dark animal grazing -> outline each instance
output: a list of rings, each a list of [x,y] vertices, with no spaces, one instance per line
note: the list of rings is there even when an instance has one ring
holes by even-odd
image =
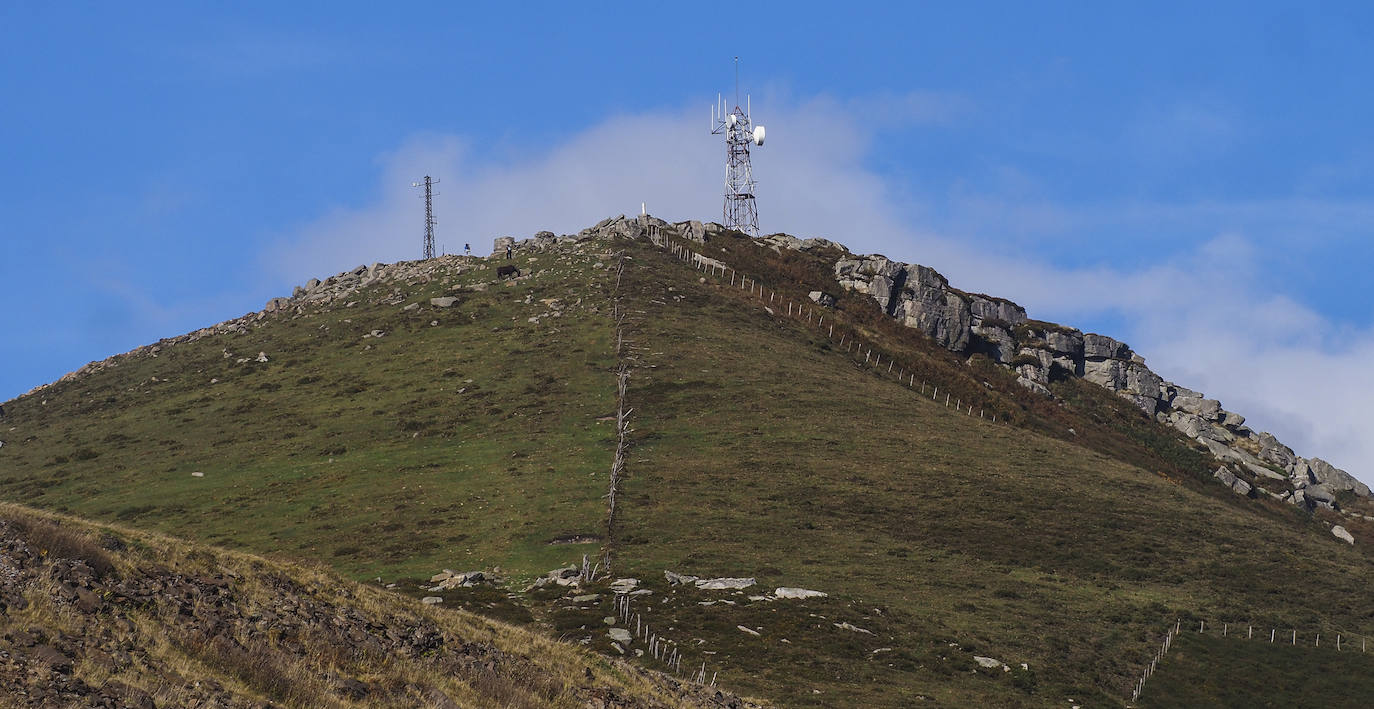
[[[518,277],[521,275],[521,271],[516,267],[512,265],[504,265],[497,268],[497,278],[502,279],[509,277]]]

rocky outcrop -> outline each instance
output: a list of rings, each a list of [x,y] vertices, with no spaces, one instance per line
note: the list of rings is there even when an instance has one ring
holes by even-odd
[[[1063,377],[1078,377],[1126,398],[1146,414],[1206,447],[1218,460],[1235,468],[1221,467],[1214,476],[1240,494],[1251,496],[1255,488],[1251,480],[1283,481],[1291,488],[1275,496],[1308,509],[1319,507],[1338,508],[1336,494],[1347,490],[1365,498],[1371,495],[1369,487],[1321,459],[1303,459],[1268,433],[1257,433],[1247,426],[1245,416],[1224,409],[1219,401],[1163,379],[1146,366],[1145,360],[1125,343],[1108,336],[1029,319],[1024,309],[1008,300],[963,292],[950,286],[945,277],[925,266],[894,261],[880,255],[850,255],[846,252],[834,265],[835,280],[847,291],[870,296],[891,317],[927,335],[949,350],[968,355],[980,354],[1015,371],[1017,383],[1038,395],[1053,396],[1049,384]]]

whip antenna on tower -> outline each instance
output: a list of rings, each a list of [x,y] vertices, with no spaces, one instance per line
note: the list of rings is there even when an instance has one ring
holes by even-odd
[[[739,57],[735,57],[736,79],[736,101],[733,109],[726,114],[720,95],[711,113],[711,134],[724,134],[726,138],[727,156],[723,218],[725,227],[757,237],[759,231],[757,210],[754,198],[755,183],[753,179],[750,155],[750,144],[762,147],[766,131],[762,125],[751,126],[751,110],[742,109],[739,105],[738,64]],[[751,100],[746,94],[746,106],[750,106]]]
[[[436,221],[433,216],[432,197],[439,193],[432,192],[432,184],[439,183],[440,179],[433,179],[427,175],[423,178],[423,183],[418,182],[412,182],[412,187],[419,187],[423,184],[425,205],[425,229],[423,259],[431,259],[435,258],[434,227]]]

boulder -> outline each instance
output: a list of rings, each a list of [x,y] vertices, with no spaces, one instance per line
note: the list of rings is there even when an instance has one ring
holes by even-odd
[[[1089,359],[1083,363],[1083,379],[1113,391],[1119,391],[1125,388],[1127,383],[1127,364],[1123,361],[1111,359]]]
[[[800,588],[788,587],[779,587],[774,591],[774,595],[778,598],[795,599],[827,597],[828,593]]]
[[[443,308],[447,308],[451,307],[458,302],[459,298],[450,296],[446,296],[442,297],[437,297],[429,299],[432,306]]]
[[[700,578],[696,576],[684,575],[665,570],[664,572],[666,580],[672,585],[693,584]]]
[[[1263,477],[1278,480],[1287,480],[1285,476],[1270,469],[1258,463],[1254,463],[1246,461],[1242,461],[1242,465],[1253,474],[1259,477]]]
[[[724,578],[704,579],[699,579],[695,581],[696,587],[700,589],[713,590],[733,590],[744,589],[753,586],[756,582],[755,577],[744,578],[722,577]]]
[[[1370,488],[1342,470],[1319,458],[1314,458],[1307,461],[1312,478],[1319,483],[1325,484],[1337,491],[1350,490],[1363,497],[1370,497]]]
[[[699,221],[692,220],[690,221],[678,222],[673,225],[681,236],[691,241],[699,243],[705,243],[706,239],[705,229],[703,223]]]
[[[421,599],[421,603],[425,605],[433,605],[440,604],[444,601],[441,597],[433,596],[426,596]]]
[[[772,247],[776,251],[780,251],[784,249],[797,251],[801,250],[803,240],[783,233],[776,233],[759,237],[758,241]]]
[[[1004,663],[999,660],[990,657],[974,655],[975,662],[981,667],[989,669],[998,668],[1002,667]]]
[[[980,323],[984,320],[998,320],[1013,326],[1025,322],[1028,318],[1024,308],[1009,300],[978,294],[968,296],[970,312],[975,323]]]
[[[1308,501],[1317,505],[1330,509],[1335,509],[1337,505],[1334,491],[1328,486],[1324,484],[1315,484],[1307,486],[1301,490]]]
[[[1265,461],[1272,462],[1286,469],[1296,462],[1296,457],[1292,449],[1282,444],[1271,433],[1265,432],[1260,434],[1258,440],[1260,447],[1259,458]]]
[[[1103,359],[1128,359],[1130,352],[1129,348],[1124,343],[1103,335],[1090,333],[1083,336],[1083,354],[1084,358]]]
[[[812,291],[807,295],[812,301],[823,307],[829,308],[834,306],[836,302],[835,297],[822,291]]]
[[[290,299],[279,297],[270,299],[266,303],[264,309],[267,312],[275,312],[287,309],[290,305]]]
[[[1156,401],[1160,400],[1162,396],[1162,388],[1163,380],[1156,374],[1141,363],[1131,362],[1125,366],[1125,384],[1124,389],[1129,392]],[[1148,412],[1153,414],[1154,408],[1153,404]]]
[[[631,644],[633,637],[629,630],[622,628],[614,627],[607,630],[607,635],[611,640],[620,644],[623,646]]]
[[[835,274],[840,286],[848,290],[871,296],[886,310],[893,294],[892,289],[898,275],[905,272],[904,265],[890,260],[880,255],[867,255],[849,259],[839,259],[835,267]]]
[[[836,249],[848,254],[848,249],[841,244],[822,238],[809,238],[802,240],[801,251],[809,251],[821,249]]]
[[[507,247],[513,247],[515,243],[515,238],[508,236],[494,238],[491,257],[505,257]]]
[[[1332,527],[1331,532],[1334,536],[1352,545],[1353,545],[1355,541],[1352,535],[1341,525],[1336,525]]]
[[[1208,420],[1219,420],[1221,410],[1219,401],[1212,399],[1205,399],[1200,397],[1178,395],[1171,402],[1172,407],[1201,417]]]
[[[1084,336],[1078,330],[1067,330],[1049,329],[1045,334],[1045,341],[1050,350],[1056,354],[1066,356],[1072,359],[1081,359],[1084,355]]]
[[[1225,443],[1229,443],[1235,440],[1236,436],[1224,427],[1203,421],[1203,425],[1198,437],[1200,439],[1207,438]]]

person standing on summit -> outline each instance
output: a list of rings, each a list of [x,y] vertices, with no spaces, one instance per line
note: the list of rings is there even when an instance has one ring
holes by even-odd
[[[512,246],[509,242],[506,245],[506,252],[505,256],[506,260],[510,260],[512,257]]]

